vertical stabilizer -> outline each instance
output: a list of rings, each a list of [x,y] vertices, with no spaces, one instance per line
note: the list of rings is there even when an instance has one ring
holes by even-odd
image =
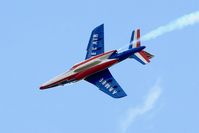
[[[130,42],[129,49],[139,47],[141,45],[140,40],[140,29],[137,29],[133,31],[131,37]]]
[[[129,58],[133,58],[138,61],[142,64],[146,64],[150,62],[150,60],[153,56],[153,55],[143,50],[141,51],[136,53]],[[137,29],[133,31],[131,37],[130,42],[129,49],[136,48],[141,46],[140,37],[140,29]]]

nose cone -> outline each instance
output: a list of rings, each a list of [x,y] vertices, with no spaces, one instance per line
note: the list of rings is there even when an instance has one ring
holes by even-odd
[[[56,85],[56,81],[52,82],[54,81],[49,81],[41,85],[39,89],[42,90],[54,87],[58,85],[57,83]]]
[[[42,90],[54,87],[59,85],[59,81],[62,80],[63,76],[62,78],[62,75],[58,75],[60,76],[57,76],[50,80],[44,83],[40,86],[40,90]]]
[[[51,81],[47,81],[47,82],[41,85],[39,89],[42,90],[50,88],[50,86],[51,86],[53,85],[50,85],[54,83]]]
[[[40,86],[40,88],[38,89],[43,90],[48,88],[44,86]]]

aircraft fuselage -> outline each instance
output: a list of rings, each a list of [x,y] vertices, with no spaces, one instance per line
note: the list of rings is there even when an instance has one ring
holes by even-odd
[[[51,88],[57,86],[62,85],[73,82],[76,82],[80,80],[84,79],[89,76],[103,70],[112,66],[128,58],[134,54],[134,53],[142,51],[145,47],[146,46],[142,46],[135,48],[126,50],[126,51],[120,53],[119,54],[117,50],[114,50],[100,54],[86,60],[75,65],[68,71],[60,75],[59,75],[43,84],[42,85],[40,88],[40,89],[44,89]]]

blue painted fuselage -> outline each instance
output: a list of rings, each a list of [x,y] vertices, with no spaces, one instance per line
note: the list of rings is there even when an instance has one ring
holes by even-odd
[[[140,46],[140,47],[129,49],[120,53],[114,52],[116,53],[114,53],[108,58],[111,59],[116,59],[120,62],[132,56],[137,52],[143,51],[142,50],[146,47],[144,46]]]

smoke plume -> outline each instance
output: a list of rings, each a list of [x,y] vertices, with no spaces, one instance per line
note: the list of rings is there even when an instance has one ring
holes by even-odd
[[[165,25],[159,27],[155,29],[144,35],[141,39],[141,41],[146,41],[154,39],[160,36],[166,34],[164,33],[173,32],[171,31],[182,29],[188,26],[195,25],[193,24],[199,23],[199,11],[198,11],[188,14],[176,19],[177,20],[172,21],[169,23]]]

